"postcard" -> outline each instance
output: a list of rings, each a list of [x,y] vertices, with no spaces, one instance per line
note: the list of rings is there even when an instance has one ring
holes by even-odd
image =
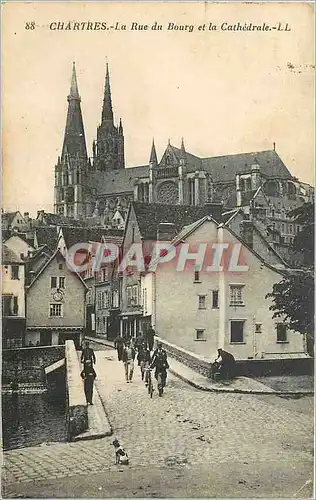
[[[29,2],[3,3],[2,85],[3,139],[2,170],[2,418],[3,440],[2,494],[4,498],[309,498],[313,495],[314,235],[314,173],[315,89],[314,4],[307,2],[258,3],[166,2]]]

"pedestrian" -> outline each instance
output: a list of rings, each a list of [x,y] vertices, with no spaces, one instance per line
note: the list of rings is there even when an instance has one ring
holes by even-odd
[[[144,342],[144,338],[141,332],[138,332],[134,343],[134,347],[138,350],[141,348]]]
[[[216,361],[217,362],[219,363],[219,370],[222,378],[227,379],[233,379],[235,376],[235,370],[236,364],[234,356],[230,353],[220,348],[218,350],[218,357]]]
[[[147,336],[146,334],[147,340],[147,345],[149,350],[152,351],[153,349],[154,343],[155,331],[152,326],[151,326],[147,332]]]
[[[145,382],[147,382],[147,378],[148,378],[147,374],[147,370],[149,366],[151,358],[149,348],[148,350],[146,346],[147,345],[143,344],[139,347],[137,358],[138,362],[138,364],[140,367],[142,381],[143,380],[146,372],[146,378]]]
[[[163,348],[161,343],[157,343],[157,348],[154,353],[151,362],[150,368],[155,368],[155,377],[158,384],[158,388],[159,396],[162,396],[164,387],[166,386],[167,370],[169,366],[167,358],[167,353]]]
[[[122,355],[124,347],[124,340],[120,333],[115,339],[114,342],[114,347],[116,348],[118,356],[118,361],[121,361],[122,359]]]
[[[92,348],[89,347],[89,343],[90,342],[86,341],[82,351],[81,358],[81,363],[86,364],[91,364],[91,365],[96,363],[96,359],[95,354]]]
[[[130,342],[127,342],[124,347],[122,355],[122,360],[124,364],[126,381],[127,383],[132,382],[134,368],[135,350],[133,346],[131,346]]]
[[[96,373],[92,365],[92,363],[86,363],[81,373],[81,376],[84,381],[84,390],[87,404],[93,405],[92,398],[93,400],[93,387],[94,381],[96,377]]]

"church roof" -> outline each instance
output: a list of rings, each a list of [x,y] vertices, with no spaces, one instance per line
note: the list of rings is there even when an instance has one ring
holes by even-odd
[[[223,182],[234,181],[237,173],[247,173],[251,171],[251,166],[256,160],[259,165],[261,173],[270,178],[292,179],[292,176],[275,150],[267,150],[269,151],[253,152],[229,155],[209,158],[203,158],[201,161],[202,167],[211,175],[214,182]]]
[[[237,173],[250,173],[252,164],[258,163],[262,174],[269,178],[291,179],[293,177],[275,150],[269,150],[267,151],[244,153],[205,158],[200,158],[193,154],[185,152],[186,158],[186,171],[190,173],[199,170],[203,170],[211,175],[213,182],[234,183]],[[149,178],[149,166],[145,165],[104,172],[99,171],[91,173],[91,182],[99,194],[116,194],[133,191],[135,178]],[[166,149],[159,164],[163,163],[164,158],[167,153],[171,153],[175,162],[180,164],[180,160],[182,153],[181,149],[169,144]],[[163,165],[156,168],[164,168]],[[234,202],[229,204],[233,206]]]
[[[99,194],[116,194],[126,192],[132,192],[134,188],[134,182],[137,178],[148,177],[149,173],[149,166],[141,166],[133,167],[117,170],[113,170],[106,172],[102,172],[98,171],[92,173],[90,178],[93,186],[97,190]]]
[[[156,240],[157,236],[157,228],[160,223],[173,223],[177,232],[180,232],[182,228],[208,215],[212,215],[210,206],[165,205],[161,204],[149,204],[134,202],[132,204],[137,220],[141,235],[143,239],[152,239]]]

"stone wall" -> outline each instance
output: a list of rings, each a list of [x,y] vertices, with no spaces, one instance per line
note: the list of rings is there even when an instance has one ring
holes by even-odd
[[[160,342],[169,355],[178,361],[182,363],[197,372],[207,377],[209,377],[212,360],[206,358],[200,355],[193,353],[175,345],[168,342],[156,336],[156,341]]]
[[[70,441],[76,436],[88,428],[88,414],[82,379],[80,375],[80,367],[77,353],[75,347],[74,342],[68,339],[65,343],[66,375],[66,392],[67,396],[66,401],[66,417],[68,441]]]
[[[12,382],[21,383],[45,383],[45,368],[55,362],[65,357],[65,346],[46,346],[44,347],[30,347],[11,349],[4,349],[2,352],[2,384],[11,384]]]
[[[312,375],[314,372],[314,358],[306,357],[303,358],[269,359],[243,360],[236,360],[236,375],[241,376],[254,377],[288,375]],[[209,359],[174,345],[156,336],[156,341],[160,342],[169,355],[173,358],[206,377],[210,377],[210,369],[211,365],[214,360]]]

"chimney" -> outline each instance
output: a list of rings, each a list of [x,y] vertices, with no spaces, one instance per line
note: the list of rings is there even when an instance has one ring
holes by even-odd
[[[215,221],[219,223],[222,222],[223,203],[207,202],[206,202],[205,205],[206,208],[207,206],[208,215],[212,217]]]
[[[248,220],[243,220],[240,224],[240,235],[241,237],[247,245],[251,248],[253,248],[253,225],[252,221]]]
[[[157,231],[157,241],[170,241],[176,236],[177,232],[177,230],[174,223],[171,223],[163,222],[158,224]]]

